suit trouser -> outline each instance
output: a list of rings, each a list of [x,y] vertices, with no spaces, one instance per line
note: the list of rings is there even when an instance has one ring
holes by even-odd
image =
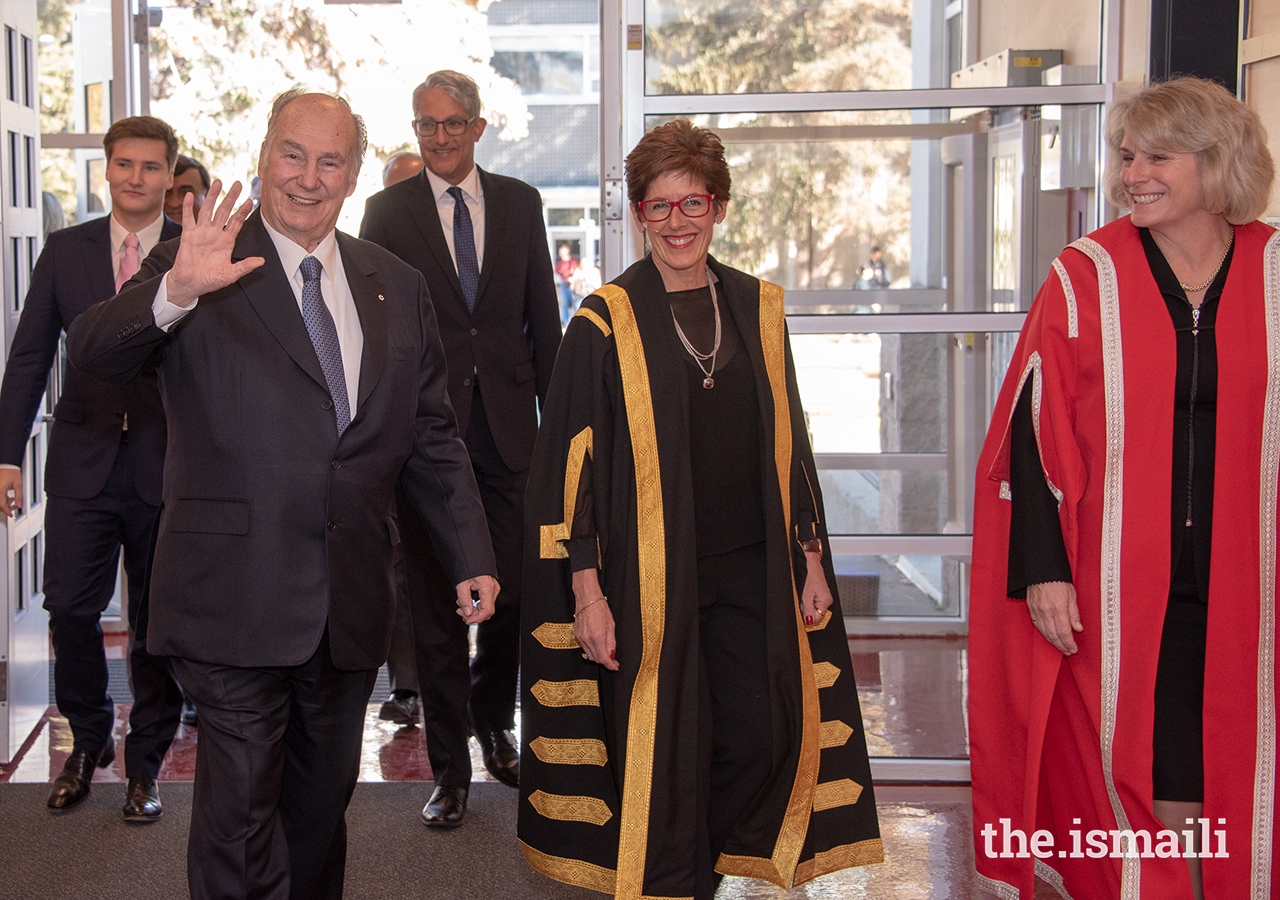
[[[426,527],[408,499],[398,491],[399,527],[404,555],[409,605],[414,631],[423,720],[429,757],[437,784],[461,787],[471,782],[471,765],[467,740],[470,730],[504,730],[513,727],[519,663],[519,589],[523,556],[523,508],[527,472],[511,472],[502,460],[492,436],[479,391],[475,391],[466,441],[489,527],[501,587],[494,616],[477,627],[475,658],[468,673],[469,650],[466,625],[457,614],[455,589],[436,556]]]
[[[108,676],[100,617],[113,593],[122,548],[129,593],[128,615],[131,632],[136,632],[144,602],[144,590],[157,510],[138,495],[129,472],[127,441],[123,437],[107,483],[96,497],[84,500],[48,495],[45,514],[44,605],[49,612],[54,655],[55,698],[60,712],[68,719],[76,747],[95,754],[107,745],[114,726],[114,703],[108,692]],[[129,665],[134,698],[125,748],[126,776],[156,778],[179,723],[182,695],[167,659],[149,654],[141,637],[130,642]]]
[[[340,671],[332,664],[327,627],[316,651],[304,664],[290,667],[240,668],[174,658],[174,667],[182,683],[199,707],[200,727],[187,861],[189,889],[193,900],[316,900],[342,897],[347,843],[345,812],[358,778],[363,721],[377,671]]]

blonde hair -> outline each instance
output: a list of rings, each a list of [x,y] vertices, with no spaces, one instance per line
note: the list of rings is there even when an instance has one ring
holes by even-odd
[[[1274,164],[1268,148],[1266,131],[1257,113],[1216,83],[1193,77],[1180,77],[1150,86],[1113,106],[1106,120],[1106,138],[1110,151],[1103,176],[1107,199],[1120,208],[1130,206],[1123,184],[1121,143],[1126,141],[1148,153],[1195,153],[1199,162],[1206,210],[1224,216],[1231,224],[1243,224],[1255,220],[1266,208],[1275,174]]]

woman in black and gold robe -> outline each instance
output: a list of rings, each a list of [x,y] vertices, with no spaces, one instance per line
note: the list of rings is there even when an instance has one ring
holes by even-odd
[[[713,228],[727,212],[729,174],[718,137],[679,119],[647,134],[627,159],[628,192],[652,254],[582,302],[561,346],[536,448],[527,497],[528,559],[523,613],[522,775],[519,833],[527,860],[553,878],[627,898],[711,898],[722,874],[750,876],[789,886],[835,870],[883,859],[857,696],[825,533],[823,509],[787,338],[782,289],[717,263],[706,255]]]

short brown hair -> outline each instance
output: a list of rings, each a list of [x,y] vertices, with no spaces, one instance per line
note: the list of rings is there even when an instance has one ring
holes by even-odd
[[[124,139],[135,139],[156,140],[164,142],[166,146],[166,160],[171,173],[177,159],[179,142],[174,129],[161,119],[150,116],[135,116],[121,119],[112,124],[104,137],[103,144],[107,161],[111,160],[115,144]]]
[[[1123,187],[1120,144],[1126,139],[1147,153],[1195,153],[1199,161],[1206,211],[1224,216],[1231,224],[1243,224],[1255,220],[1265,210],[1275,173],[1274,164],[1267,146],[1267,134],[1258,114],[1217,83],[1194,77],[1178,77],[1146,88],[1114,105],[1106,120],[1106,139],[1111,152],[1106,163],[1104,183],[1108,200],[1120,208],[1130,205]]]
[[[717,202],[724,203],[730,199],[731,178],[722,142],[714,132],[691,124],[687,119],[681,118],[657,127],[645,134],[626,157],[625,168],[628,198],[634,208],[643,201],[652,182],[666,174],[684,174],[703,183]]]

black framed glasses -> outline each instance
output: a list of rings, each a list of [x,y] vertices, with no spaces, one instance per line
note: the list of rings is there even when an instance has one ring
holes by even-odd
[[[713,194],[691,194],[677,201],[673,201],[665,199],[652,199],[641,201],[638,205],[642,217],[649,222],[661,222],[669,218],[673,210],[677,205],[686,217],[693,218],[705,217],[712,208]]]
[[[428,118],[414,119],[411,124],[418,136],[427,137],[435,135],[439,126],[443,126],[445,133],[451,136],[458,136],[464,133],[468,126],[477,121],[478,116],[466,120],[455,118],[450,118],[441,122]]]

